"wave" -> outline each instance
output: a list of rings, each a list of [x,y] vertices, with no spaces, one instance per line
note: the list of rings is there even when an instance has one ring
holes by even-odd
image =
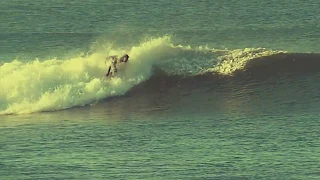
[[[242,71],[238,71],[233,73],[235,77],[235,75],[245,74],[249,74],[253,77],[267,77],[280,74],[282,75],[287,74],[293,74],[310,73],[319,72],[320,68],[320,54],[316,53],[280,53],[269,56],[252,59],[246,64]]]
[[[316,54],[304,54],[290,53],[283,51],[274,51],[261,48],[249,48],[233,50],[224,50],[214,49],[207,47],[194,47],[178,45],[173,45],[169,36],[165,36],[146,41],[135,46],[127,48],[115,48],[111,46],[98,51],[94,51],[89,54],[67,59],[60,59],[36,60],[25,62],[17,60],[7,62],[0,66],[0,114],[18,114],[59,110],[79,106],[89,105],[106,98],[123,95],[129,92],[130,89],[140,89],[136,87],[148,88],[157,87],[158,80],[157,77],[162,77],[168,82],[175,83],[176,80],[184,79],[187,81],[196,77],[200,81],[204,79],[213,81],[215,77],[219,78],[240,76],[244,74],[249,74],[252,76],[258,76],[280,72],[292,72],[318,70],[319,64],[318,60],[320,55]],[[116,77],[108,78],[104,76],[109,65],[109,62],[105,63],[105,57],[109,55],[120,55],[127,53],[131,56],[128,64],[120,66]],[[140,84],[144,84],[144,86],[136,86]]]
[[[43,60],[41,61],[37,59],[33,61],[25,62],[17,60],[5,63],[0,68],[0,114],[20,114],[44,111],[52,111],[64,109],[77,106],[83,106],[100,100],[109,97],[122,95],[132,87],[147,79],[152,74],[152,56],[161,57],[161,54],[165,54],[166,49],[164,46],[166,39],[160,38],[143,43],[136,47],[129,49],[109,49],[104,52],[97,52],[91,53],[86,56],[60,60],[56,59]],[[106,70],[110,63],[105,61],[106,56],[117,54],[121,55],[125,53],[130,53],[130,61],[124,66],[119,66],[117,76],[112,78],[105,78]]]

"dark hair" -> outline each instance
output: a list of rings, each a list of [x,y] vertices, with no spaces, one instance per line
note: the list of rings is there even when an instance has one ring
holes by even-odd
[[[120,58],[120,62],[127,62],[129,58],[130,57],[126,54]]]

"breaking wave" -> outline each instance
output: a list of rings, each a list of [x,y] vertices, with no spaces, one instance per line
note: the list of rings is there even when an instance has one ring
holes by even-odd
[[[249,74],[253,76],[265,75],[277,73],[304,72],[317,71],[320,64],[318,60],[320,55],[316,54],[298,54],[281,51],[275,51],[262,48],[250,48],[234,50],[224,50],[214,49],[207,47],[195,47],[176,45],[172,44],[170,37],[166,36],[147,41],[129,48],[114,48],[114,47],[68,59],[59,59],[35,60],[26,62],[17,60],[9,61],[0,66],[0,114],[17,114],[59,110],[79,106],[83,106],[96,103],[98,101],[110,97],[123,95],[137,85],[143,82],[147,83],[153,80],[155,76],[166,76],[168,79],[176,77],[187,77],[192,78],[202,76],[207,78],[218,77],[231,77],[238,76],[242,74]],[[106,79],[105,74],[110,62],[105,62],[105,57],[109,55],[120,55],[127,53],[131,56],[128,63],[120,66],[116,77]]]

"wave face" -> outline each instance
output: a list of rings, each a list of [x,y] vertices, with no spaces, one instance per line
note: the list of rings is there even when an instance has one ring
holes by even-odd
[[[146,88],[157,87],[158,77],[165,77],[166,81],[174,83],[178,79],[185,79],[188,83],[188,79],[207,80],[214,81],[215,77],[220,78],[240,77],[244,75],[254,77],[268,76],[278,73],[285,73],[318,71],[320,54],[298,54],[279,51],[274,51],[261,48],[250,48],[234,50],[222,50],[212,49],[205,47],[176,46],[171,43],[170,37],[166,36],[147,41],[135,46],[128,48],[108,48],[88,54],[68,59],[60,59],[36,60],[25,62],[16,60],[3,64],[0,68],[0,80],[1,84],[0,95],[0,114],[17,114],[60,110],[73,107],[94,104],[98,101],[106,98],[123,95],[138,84],[147,84],[147,86],[139,86]],[[108,78],[104,76],[109,65],[109,62],[105,62],[105,57],[111,55],[121,55],[127,52],[130,56],[129,63],[120,66],[116,77]]]

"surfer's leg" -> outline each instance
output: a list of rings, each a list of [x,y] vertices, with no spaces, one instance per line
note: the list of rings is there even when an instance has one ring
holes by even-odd
[[[110,65],[108,71],[106,75],[107,76],[112,75],[110,74],[111,70],[111,66]]]

